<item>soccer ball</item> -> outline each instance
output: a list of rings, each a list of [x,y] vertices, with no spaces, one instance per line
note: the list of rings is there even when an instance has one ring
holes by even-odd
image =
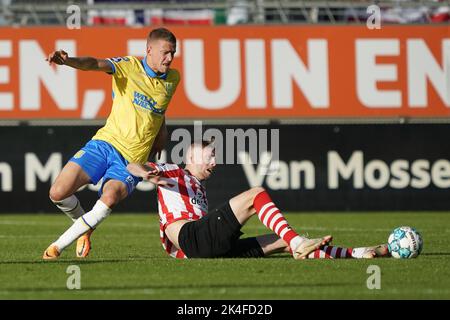
[[[422,250],[423,246],[423,241],[420,233],[413,228],[408,226],[403,226],[397,228],[393,230],[388,239],[388,247],[389,251],[394,258],[401,259],[414,258],[418,256]]]

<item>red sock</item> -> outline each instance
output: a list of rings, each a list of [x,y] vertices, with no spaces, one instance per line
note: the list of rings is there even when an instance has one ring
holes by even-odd
[[[352,255],[352,248],[346,248],[331,246],[325,246],[321,249],[319,249],[312,252],[308,255],[308,259],[330,259],[349,258],[353,258]]]
[[[291,245],[291,241],[294,239],[297,244],[301,240],[299,236],[288,224],[286,220],[280,210],[276,207],[268,193],[266,191],[262,191],[256,196],[254,200],[253,205],[256,210],[258,217],[263,224],[268,228],[274,232],[281,238],[290,246],[291,246],[291,250],[294,250]],[[298,239],[295,237],[299,237]]]

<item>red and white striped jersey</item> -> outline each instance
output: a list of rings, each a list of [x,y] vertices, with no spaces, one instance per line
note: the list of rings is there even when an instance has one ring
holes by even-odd
[[[184,219],[192,221],[200,219],[208,213],[208,203],[205,189],[199,180],[188,172],[177,165],[173,164],[163,164],[149,163],[159,170],[159,176],[170,184],[157,187],[158,200],[158,209],[160,221],[160,237],[163,247],[168,254],[176,258],[187,258],[181,249],[177,249],[168,238],[165,233],[165,228],[170,224],[178,220]]]

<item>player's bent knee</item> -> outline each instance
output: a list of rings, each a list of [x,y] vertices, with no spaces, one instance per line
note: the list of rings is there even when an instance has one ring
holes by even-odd
[[[122,197],[121,193],[119,192],[106,192],[104,193],[103,193],[100,199],[101,201],[109,207],[111,208],[116,205],[121,201]]]
[[[54,202],[62,201],[63,200],[69,196],[64,188],[61,187],[57,185],[53,185],[50,189],[49,194],[49,198]]]

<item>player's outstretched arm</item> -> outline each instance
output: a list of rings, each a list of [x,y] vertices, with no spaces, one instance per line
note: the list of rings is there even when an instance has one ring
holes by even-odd
[[[104,59],[99,59],[92,57],[69,57],[66,51],[61,50],[57,50],[49,54],[47,60],[50,66],[53,63],[59,65],[66,65],[80,70],[87,71],[101,71],[109,73],[113,73],[113,69],[111,63]]]
[[[145,165],[137,163],[129,163],[127,166],[127,170],[133,175],[139,177],[140,177],[146,180],[149,180],[157,176],[158,176],[159,170],[155,167],[145,164]]]
[[[152,183],[158,186],[167,186],[171,187],[174,185],[165,179],[161,179],[161,171],[150,163],[144,165],[136,163],[131,163],[127,165],[127,169],[132,175],[143,178],[143,179]]]

